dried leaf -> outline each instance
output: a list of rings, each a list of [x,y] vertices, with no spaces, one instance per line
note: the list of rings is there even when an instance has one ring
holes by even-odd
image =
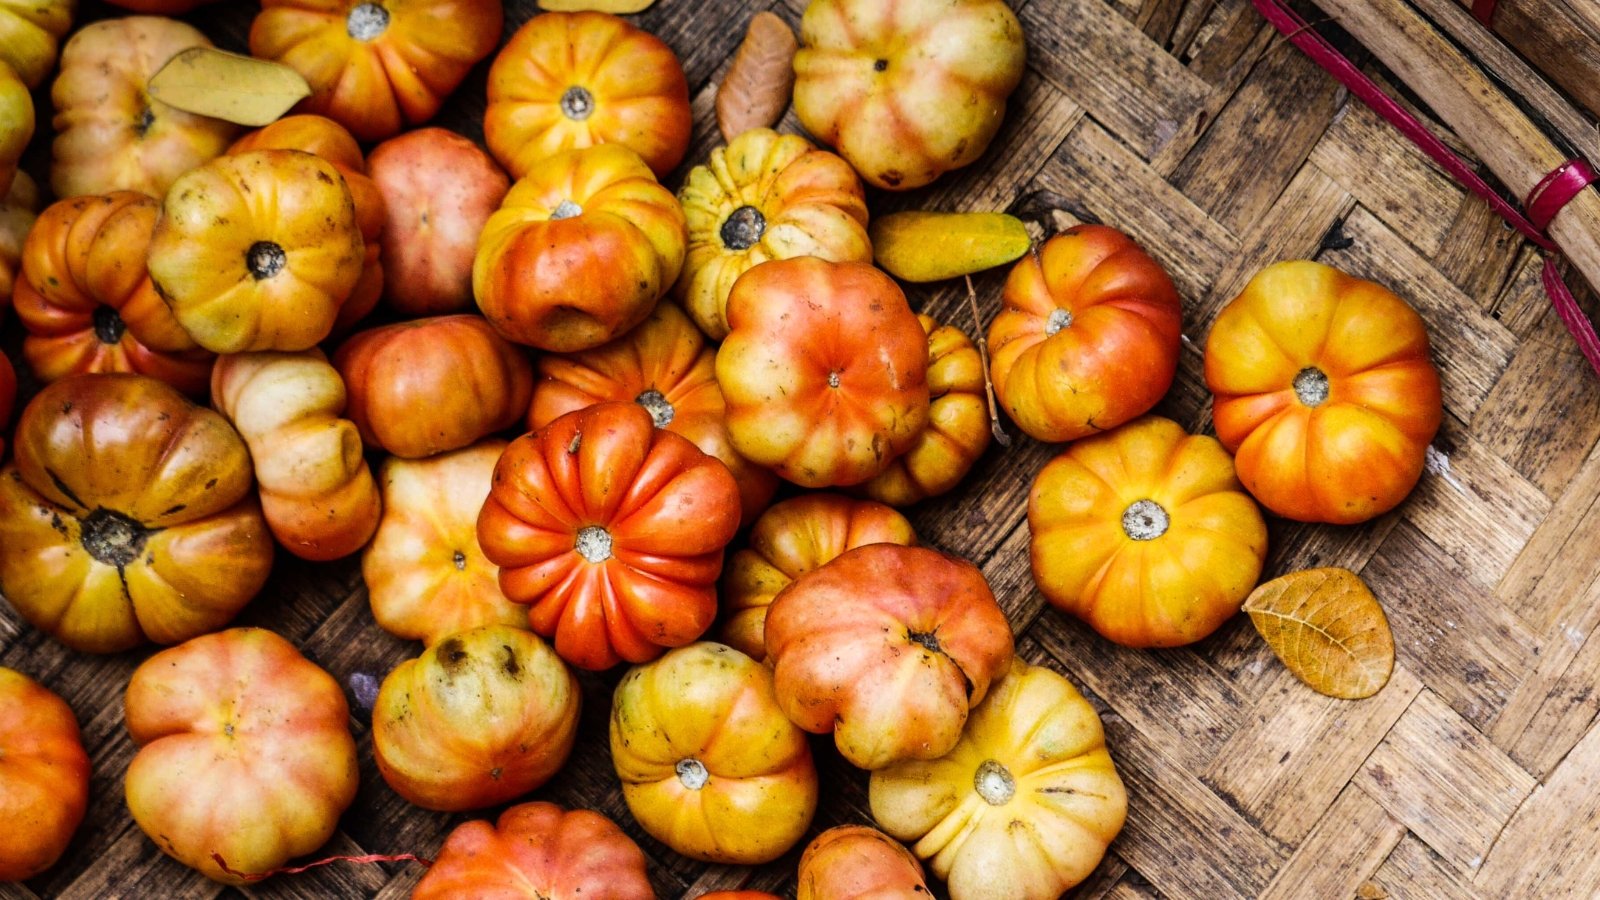
[[[1243,603],[1259,633],[1292,673],[1317,692],[1342,699],[1359,699],[1375,695],[1388,681],[1394,665],[1394,646],[1389,624],[1378,601],[1358,575],[1344,568],[1318,568],[1288,574],[1258,586]]]
[[[751,19],[747,32],[716,95],[716,110],[719,127],[726,141],[730,141],[747,130],[772,126],[780,119],[789,104],[795,77],[793,62],[798,46],[795,36],[787,24],[773,12],[761,11]]]
[[[192,47],[175,55],[149,79],[148,90],[150,96],[179,110],[251,127],[263,126],[274,122],[311,91],[304,77],[296,70],[283,64],[205,47]]]
[[[905,282],[928,282],[963,276],[1014,261],[1028,251],[1031,239],[1022,221],[1005,213],[952,213],[910,211],[891,214],[871,221],[869,233],[877,264]]]
[[[622,15],[632,14],[643,11],[652,5],[655,0],[538,0],[537,4],[540,9],[553,12],[574,12],[591,11]]]

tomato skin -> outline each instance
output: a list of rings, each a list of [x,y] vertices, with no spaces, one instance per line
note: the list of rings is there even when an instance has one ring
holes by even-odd
[[[91,768],[74,713],[60,697],[24,674],[0,666],[0,815],[8,825],[7,841],[0,842],[0,882],[22,882],[52,867],[61,856],[86,814]]]
[[[882,832],[868,826],[842,825],[823,831],[807,847],[800,860],[797,881],[797,900],[923,900],[931,895],[919,862],[906,848]]]

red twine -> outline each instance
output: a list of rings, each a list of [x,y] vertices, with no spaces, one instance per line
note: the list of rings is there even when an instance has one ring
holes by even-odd
[[[432,860],[412,854],[381,855],[377,854],[350,856],[333,856],[311,862],[302,866],[277,868],[261,873],[243,873],[231,868],[220,853],[214,851],[211,856],[221,869],[226,873],[253,883],[263,880],[274,875],[301,873],[313,868],[339,862],[350,862],[360,864],[366,864],[386,862],[412,861],[431,866]]]
[[[1538,182],[1524,203],[1527,215],[1506,201],[1463,160],[1413,116],[1391,98],[1281,0],[1251,0],[1259,12],[1288,40],[1415,144],[1470,191],[1485,201],[1506,221],[1548,254],[1540,277],[1546,293],[1564,325],[1595,372],[1600,375],[1600,338],[1556,270],[1559,248],[1545,232],[1554,215],[1600,177],[1585,160],[1570,160]],[[1480,18],[1493,13],[1494,0],[1476,0],[1474,11],[1487,10]]]

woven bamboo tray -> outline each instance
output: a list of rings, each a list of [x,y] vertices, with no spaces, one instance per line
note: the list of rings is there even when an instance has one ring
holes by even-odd
[[[1091,219],[1127,230],[1167,266],[1185,298],[1185,344],[1176,385],[1158,410],[1197,430],[1210,428],[1200,354],[1212,316],[1263,264],[1308,256],[1390,285],[1424,313],[1443,375],[1446,417],[1418,491],[1397,511],[1358,528],[1273,523],[1267,576],[1320,564],[1359,570],[1387,608],[1399,657],[1392,681],[1377,697],[1352,704],[1320,697],[1285,672],[1242,616],[1194,647],[1162,652],[1124,651],[1047,607],[1030,580],[1024,502],[1030,480],[1056,449],[1020,438],[1009,450],[993,447],[956,493],[910,511],[924,541],[980,563],[1007,611],[1026,659],[1064,671],[1100,709],[1130,800],[1127,827],[1076,898],[1594,897],[1600,883],[1600,690],[1600,446],[1600,387],[1538,289],[1536,253],[1270,29],[1245,0],[1018,0],[1030,61],[1000,135],[981,162],[914,194],[870,197],[875,215],[898,208],[1009,209],[1048,230]],[[122,689],[146,651],[101,658],[73,653],[24,624],[0,602],[0,664],[37,676],[77,710],[94,764],[91,811],[61,865],[26,885],[0,885],[0,899],[240,896],[165,858],[131,821],[122,802],[122,774],[134,751],[122,726]],[[419,648],[383,634],[371,618],[356,559],[313,567],[280,553],[271,583],[240,619],[286,635],[343,682],[381,676]],[[756,870],[692,863],[648,838],[630,819],[609,762],[604,727],[616,673],[583,677],[585,706],[578,747],[566,769],[536,797],[604,811],[644,846],[659,895],[672,898],[740,885],[792,894],[796,853]],[[662,0],[635,21],[663,38],[682,57],[694,98],[697,137],[684,170],[717,144],[712,95],[754,6],[735,0]],[[363,788],[326,853],[433,853],[460,817],[418,811],[387,790],[372,761],[367,715],[351,690]],[[251,897],[405,897],[424,869],[416,863],[330,866],[246,889]],[[864,778],[818,740],[824,799],[813,828],[867,819]],[[254,4],[227,4],[187,16],[222,46],[242,50]],[[479,139],[485,66],[477,69],[437,123]],[[971,330],[963,292],[944,286],[909,291],[916,307]],[[976,279],[985,321],[998,309],[1002,271]],[[507,34],[537,11],[530,0],[508,5]],[[780,0],[772,9],[796,24],[805,0]],[[107,16],[106,6],[88,3],[80,20]]]

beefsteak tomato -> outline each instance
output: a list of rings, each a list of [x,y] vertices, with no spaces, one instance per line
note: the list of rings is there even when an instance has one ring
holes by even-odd
[[[22,253],[26,237],[36,219],[39,200],[39,187],[26,172],[18,171],[9,191],[0,198],[0,323],[4,320],[5,311],[13,294],[14,285],[20,273]]]
[[[494,824],[480,819],[463,823],[451,832],[426,875],[416,884],[411,900],[458,900],[463,897],[529,900],[655,900],[656,895],[648,877],[646,858],[640,849],[611,819],[591,810],[565,810],[549,802],[530,802],[508,808]]]
[[[56,694],[20,672],[0,666],[0,816],[7,824],[7,839],[0,843],[0,882],[22,882],[50,868],[60,858],[87,812],[91,762],[82,744],[78,724],[70,707]]]
[[[9,190],[22,155],[33,135],[36,123],[33,102],[27,87],[9,66],[0,61],[0,196],[4,196]]]
[[[797,881],[797,900],[925,900],[932,895],[917,859],[902,845],[876,829],[859,825],[842,825],[822,832],[807,846],[800,860]]]
[[[75,0],[0,0],[0,60],[14,70],[29,89],[37,88],[56,63],[59,41],[71,28]]]

